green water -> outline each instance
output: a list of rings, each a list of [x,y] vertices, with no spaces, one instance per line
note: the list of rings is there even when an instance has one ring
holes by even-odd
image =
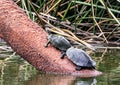
[[[97,68],[98,70],[103,72],[104,73],[103,75],[92,78],[81,78],[73,76],[58,75],[46,74],[42,73],[38,71],[33,67],[20,58],[6,59],[8,60],[1,59],[0,62],[0,85],[120,85],[120,50],[108,50],[108,52],[104,51],[95,53],[96,54],[92,54],[93,57],[97,63]]]

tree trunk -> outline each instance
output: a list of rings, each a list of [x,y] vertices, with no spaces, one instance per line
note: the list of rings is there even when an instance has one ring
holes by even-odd
[[[31,21],[21,9],[11,0],[0,0],[0,35],[14,50],[15,51],[23,58],[31,64],[36,68],[39,70],[49,73],[67,74],[76,75],[83,77],[87,77],[96,76],[101,74],[101,72],[94,70],[85,70],[77,71],[75,70],[75,66],[66,58],[63,60],[60,59],[60,57],[61,53],[53,47],[51,47],[45,48],[44,46],[47,41],[46,36],[47,35],[45,31],[37,24]]]

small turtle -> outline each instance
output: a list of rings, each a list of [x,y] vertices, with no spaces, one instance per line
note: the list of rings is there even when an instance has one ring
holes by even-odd
[[[58,49],[62,51],[62,57],[64,55],[67,49],[71,47],[71,45],[69,41],[64,37],[60,35],[50,34],[48,37],[48,42],[45,47],[48,47],[48,43],[49,45],[50,43]]]
[[[76,48],[74,47],[70,47],[66,52],[66,54],[69,60],[70,60],[77,66],[76,69],[76,70],[87,69],[95,69],[96,64],[97,63],[93,60],[92,59],[86,52],[81,49]],[[64,57],[65,56],[60,57],[63,59]]]

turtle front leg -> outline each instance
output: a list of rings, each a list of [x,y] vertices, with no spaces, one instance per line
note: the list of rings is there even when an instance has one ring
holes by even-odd
[[[48,41],[45,45],[45,47],[49,47],[48,46],[50,43],[49,39]]]
[[[64,59],[64,56],[67,54],[63,51],[61,52],[62,56],[61,54],[61,59]]]
[[[75,69],[78,71],[80,71],[82,68],[83,67],[77,66]]]

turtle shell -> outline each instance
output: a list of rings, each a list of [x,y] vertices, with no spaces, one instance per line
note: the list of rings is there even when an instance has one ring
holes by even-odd
[[[51,44],[57,48],[62,51],[66,51],[67,49],[71,47],[71,45],[69,41],[64,37],[60,35],[56,35],[52,34],[48,36],[48,38]]]
[[[84,67],[91,68],[96,66],[96,62],[93,60],[92,59],[86,52],[81,49],[76,48],[73,47],[69,48],[66,52],[66,54],[68,58],[69,59],[75,64],[78,66]]]

